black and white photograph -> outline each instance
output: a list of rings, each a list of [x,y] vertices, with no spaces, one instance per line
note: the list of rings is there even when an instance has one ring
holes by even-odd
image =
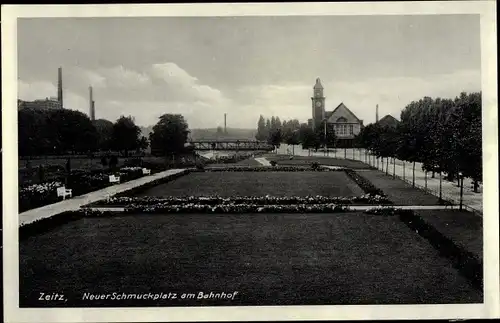
[[[5,304],[11,322],[68,322],[182,320],[192,315],[199,319],[360,318],[491,318],[499,316],[498,146],[495,2],[489,1],[429,2],[231,4],[38,6],[2,6],[2,22],[2,97],[3,217]]]

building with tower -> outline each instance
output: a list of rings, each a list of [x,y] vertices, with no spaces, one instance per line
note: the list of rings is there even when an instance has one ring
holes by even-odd
[[[326,121],[326,131],[334,131],[337,139],[336,147],[352,147],[354,143],[354,138],[360,132],[363,127],[363,120],[361,120],[349,109],[341,102],[334,110],[329,112],[325,110],[326,99],[324,95],[324,89],[319,78],[317,78],[313,88],[312,107],[312,117],[309,121],[314,131],[323,126]]]

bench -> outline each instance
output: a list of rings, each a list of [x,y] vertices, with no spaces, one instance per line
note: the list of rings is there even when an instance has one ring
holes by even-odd
[[[110,175],[109,178],[109,182],[112,183],[120,183],[120,176]]]
[[[146,168],[142,168],[143,175],[151,175],[151,170]]]
[[[63,197],[64,200],[68,195],[71,199],[72,195],[72,189],[67,189],[63,186],[57,188],[57,196],[59,197]]]

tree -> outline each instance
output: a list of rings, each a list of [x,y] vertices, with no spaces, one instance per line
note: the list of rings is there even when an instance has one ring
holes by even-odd
[[[317,135],[307,124],[303,124],[300,129],[299,132],[299,140],[302,145],[303,149],[307,149],[311,148],[318,149],[320,146],[320,139]]]
[[[265,130],[265,138],[269,138],[268,137],[272,129],[271,124],[271,123],[270,119],[266,119]]]
[[[282,136],[281,129],[274,129],[270,134],[268,138],[268,143],[274,146],[275,148],[280,146],[280,144],[282,141]]]
[[[139,138],[138,149],[141,150],[146,150],[148,148],[149,144],[149,142],[147,138],[143,136],[141,136],[140,140]]]
[[[98,136],[95,128],[88,117],[81,112],[67,109],[57,110],[22,109],[18,113],[19,155],[44,155],[70,153],[87,153],[96,149]]]
[[[165,156],[180,153],[184,151],[186,142],[187,142],[189,132],[187,123],[182,115],[178,114],[165,114],[160,116],[159,120],[153,128],[153,130],[150,134],[150,144],[152,151]]]
[[[113,124],[111,121],[103,119],[98,119],[94,121],[93,120],[93,124],[96,129],[98,138],[98,144],[97,144],[99,149],[104,151],[111,150],[112,146],[113,132]]]
[[[124,155],[127,156],[129,150],[135,150],[139,148],[140,133],[141,133],[140,127],[137,126],[131,116],[128,117],[122,116],[113,124],[112,139],[112,148],[118,151],[123,151]]]
[[[279,117],[276,117],[275,120],[275,129],[281,129],[282,125],[282,124]]]
[[[224,131],[222,127],[220,126],[218,126],[216,131],[217,133],[217,135],[221,135],[224,134]]]
[[[260,141],[262,141],[266,140],[267,137],[266,132],[266,122],[263,116],[261,115],[260,115],[257,126],[257,130],[256,139]]]
[[[335,146],[336,138],[335,132],[333,128],[327,123],[326,124],[326,134],[325,131],[325,122],[327,121],[323,121],[320,125],[316,130],[316,135],[319,139],[321,145],[329,147],[333,147]]]
[[[275,116],[272,116],[270,122],[270,126],[269,128],[270,132],[271,132],[276,129],[276,120]]]

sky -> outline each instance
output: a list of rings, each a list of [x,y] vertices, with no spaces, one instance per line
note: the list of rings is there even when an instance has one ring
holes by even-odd
[[[155,124],[159,116],[166,113],[181,113],[186,119],[190,128],[213,128],[223,125],[226,112],[228,127],[255,128],[260,114],[266,117],[277,116],[282,120],[296,118],[305,123],[312,113],[311,100],[315,80],[318,76],[323,83],[327,111],[331,111],[342,102],[366,124],[375,121],[375,105],[379,105],[379,116],[390,114],[397,118],[406,105],[425,96],[452,98],[463,92],[481,91],[480,28],[478,15],[436,15],[392,16],[372,15],[361,16],[158,17],[98,18],[23,18],[18,20],[18,91],[20,100],[33,100],[57,95],[57,67],[63,68],[64,107],[88,113],[89,107],[88,87],[92,85],[97,117],[114,121],[122,115],[132,115],[138,125],[147,126]]]

